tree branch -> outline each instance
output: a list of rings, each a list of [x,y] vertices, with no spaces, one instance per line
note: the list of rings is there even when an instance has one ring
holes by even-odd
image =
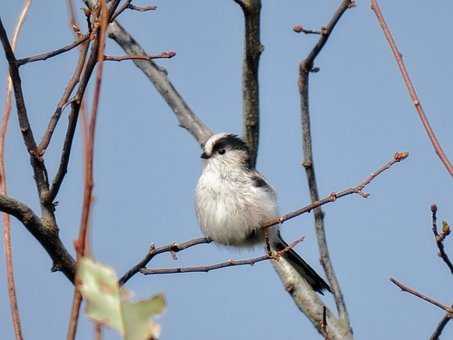
[[[65,248],[58,235],[58,230],[48,228],[44,225],[39,217],[26,205],[14,199],[4,195],[0,195],[0,211],[7,213],[18,219],[43,247],[49,255],[53,261],[52,271],[62,271],[67,278],[73,283],[75,274],[75,261]]]
[[[443,304],[409,287],[403,284],[397,280],[393,278],[390,278],[390,281],[397,286],[404,292],[410,293],[411,294],[435,306],[447,312],[451,318],[453,315],[453,308],[445,304]]]
[[[260,41],[260,22],[261,0],[246,0],[242,1],[236,1],[243,11],[245,27],[244,46],[244,53],[242,73],[243,113],[243,131],[244,139],[250,150],[250,166],[255,169],[258,151],[259,141],[259,73],[259,64],[260,56],[264,48]]]
[[[167,268],[152,268],[154,269],[146,268],[140,269],[140,272],[145,275],[165,274],[184,273],[203,272],[207,272],[228,267],[240,266],[249,265],[253,266],[256,263],[273,259],[277,260],[285,253],[296,246],[298,244],[303,241],[304,237],[301,237],[293,242],[282,250],[275,252],[275,254],[268,254],[253,258],[249,259],[241,260],[237,260],[231,259],[220,263],[209,265],[187,267]]]
[[[19,67],[28,63],[30,63],[38,61],[43,61],[71,50],[85,42],[89,40],[89,34],[84,36],[83,36],[79,39],[61,48],[48,52],[20,59],[18,59],[16,63]]]
[[[375,14],[387,40],[397,63],[410,97],[413,103],[421,121],[437,155],[451,176],[453,176],[453,166],[444,152],[435,134],[423,109],[420,99],[419,99],[404,62],[402,55],[399,50],[388,26],[386,23],[379,6],[376,0],[371,0],[371,8]]]
[[[438,232],[437,227],[437,207],[434,203],[431,207],[432,215],[432,229],[439,252],[438,254],[445,263],[453,275],[453,265],[450,260],[447,254],[446,254],[443,242],[446,236],[450,234],[450,228],[445,221],[440,235]]]
[[[3,227],[3,245],[6,263],[6,271],[8,291],[8,295],[14,332],[16,340],[22,340],[23,338],[21,323],[16,291],[16,287],[14,275],[13,253],[11,241],[11,223],[10,214],[2,213]],[[11,106],[12,96],[12,83],[11,78],[7,75],[7,88],[5,98],[5,102],[0,129],[0,194],[7,195],[6,173],[5,160],[4,154],[6,137],[12,104]],[[11,47],[14,52],[19,34],[22,30],[25,19],[28,14],[31,4],[31,0],[25,0],[21,12],[18,17],[16,25],[12,36]]]
[[[435,330],[430,338],[430,340],[438,340],[448,322],[451,320],[451,317],[449,313],[447,313],[442,319],[437,326]]]
[[[316,179],[313,156],[309,104],[309,76],[316,58],[325,45],[336,25],[346,10],[352,6],[353,2],[350,0],[344,0],[340,4],[327,26],[320,31],[320,38],[308,55],[300,64],[299,69],[299,79],[298,83],[301,100],[301,117],[303,141],[303,152],[304,156],[303,165],[306,173],[310,196],[312,203],[319,200],[318,186]],[[320,255],[320,260],[325,272],[334,296],[339,317],[344,321],[349,332],[352,334],[352,330],[349,317],[340,284],[336,276],[331,260],[327,243],[324,220],[324,212],[319,208],[315,208],[314,213],[315,227]],[[296,26],[294,29],[297,32],[301,31],[306,32],[302,29],[298,30]]]

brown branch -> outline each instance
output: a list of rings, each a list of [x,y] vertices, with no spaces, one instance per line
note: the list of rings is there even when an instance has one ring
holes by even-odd
[[[321,30],[320,38],[308,55],[300,64],[299,69],[299,79],[298,83],[301,100],[301,117],[303,141],[303,151],[304,157],[303,164],[307,178],[311,201],[314,202],[319,200],[319,194],[314,165],[311,132],[309,102],[309,76],[316,58],[325,45],[338,22],[344,13],[353,5],[353,1],[349,0],[343,0],[330,20],[326,27]],[[320,260],[325,272],[334,296],[339,317],[345,322],[349,332],[352,333],[350,321],[340,284],[336,276],[329,252],[326,236],[324,220],[324,212],[319,208],[314,209],[314,220],[316,233],[320,255]],[[356,192],[360,195],[364,186]],[[294,30],[298,33],[297,26]],[[304,31],[303,28],[299,31]]]
[[[8,293],[11,315],[15,337],[16,340],[22,340],[23,338],[16,289],[14,274],[13,254],[11,240],[11,222],[9,213],[2,213],[3,229],[3,246],[5,255]],[[12,82],[9,76],[7,78],[7,88],[5,98],[5,102],[0,129],[0,194],[5,195],[7,194],[6,174],[5,159],[4,155],[6,136],[12,105],[11,106],[12,96]],[[31,0],[25,0],[21,12],[18,17],[16,25],[12,36],[11,45],[12,50],[14,51],[17,41],[19,35],[22,30],[25,19],[28,14],[31,4]]]
[[[453,318],[447,313],[438,324],[435,330],[430,338],[430,340],[438,340],[448,322]]]
[[[451,318],[453,315],[453,308],[447,305],[441,303],[437,301],[432,298],[425,295],[403,284],[397,280],[393,278],[390,278],[390,281],[397,286],[404,292],[410,293],[411,294],[425,301],[430,303],[447,312]]]
[[[58,230],[48,228],[34,212],[27,206],[25,204],[18,201],[5,195],[0,195],[0,211],[7,213],[18,219],[35,238],[47,252],[53,261],[52,271],[62,271],[65,276],[72,282],[74,282],[75,270],[75,261],[65,248],[58,235]]]
[[[260,22],[261,0],[242,0],[244,1],[234,1],[239,4],[243,12],[245,25],[244,42],[244,52],[242,74],[242,92],[243,114],[243,131],[244,139],[250,150],[250,166],[255,169],[258,151],[259,141],[259,73],[259,60],[264,48],[260,41]]]
[[[195,115],[168,78],[167,72],[152,61],[142,61],[135,60],[134,64],[143,71],[173,111],[175,114],[181,127],[185,128],[197,141],[199,144],[203,144],[212,134],[211,130]],[[146,55],[145,51],[135,39],[120,25],[116,22],[109,24],[108,35],[129,55]]]
[[[157,248],[153,244],[150,248],[147,255],[139,262],[122,276],[119,281],[119,285],[123,285],[131,278],[142,269],[157,255],[166,252],[170,252],[175,253],[197,245],[202,244],[207,244],[212,241],[208,238],[204,237],[191,240],[181,243],[172,243],[168,245]]]
[[[323,33],[325,30],[325,28],[321,29],[322,30],[317,30],[305,29],[304,26],[300,25],[297,25],[293,26],[293,31],[297,33],[303,33],[309,35],[307,34],[319,35],[323,34]]]
[[[432,215],[432,229],[439,252],[438,254],[445,263],[453,275],[453,265],[450,260],[447,254],[446,254],[443,242],[446,236],[450,234],[450,228],[446,222],[444,222],[442,230],[440,235],[437,229],[437,207],[434,203],[431,207]]]
[[[79,39],[63,47],[49,52],[43,53],[37,55],[24,58],[20,59],[17,60],[17,66],[22,66],[22,65],[38,61],[43,61],[71,50],[85,42],[89,40],[89,35],[84,35],[86,36],[83,36]]]
[[[227,267],[241,266],[246,265],[253,265],[259,262],[265,261],[273,259],[277,260],[286,252],[293,248],[299,243],[303,241],[304,237],[302,237],[291,243],[288,247],[286,247],[279,251],[274,254],[268,254],[261,256],[249,259],[241,260],[235,260],[231,259],[224,262],[219,263],[211,265],[197,266],[188,267],[166,268],[161,268],[153,269],[145,268],[140,270],[141,273],[145,275],[162,274],[186,273],[199,272],[207,272]]]
[[[453,177],[453,166],[443,150],[433,130],[423,109],[420,99],[419,99],[404,62],[402,55],[399,50],[388,26],[386,23],[379,6],[376,0],[371,0],[371,8],[375,14],[387,40],[397,63],[410,97],[412,101],[427,134],[433,146],[436,153],[447,170]]]
[[[57,105],[57,107],[52,116],[49,122],[48,127],[46,130],[38,147],[38,153],[41,157],[44,154],[49,144],[64,107],[66,106],[71,95],[76,85],[79,83],[82,72],[85,65],[86,56],[88,50],[89,44],[88,42],[81,45],[80,53],[76,68],[71,78],[67,84],[65,89],[63,95]]]
[[[104,57],[104,61],[116,61],[118,62],[128,60],[138,60],[147,61],[155,59],[167,59],[172,58],[177,54],[173,51],[166,51],[156,55],[146,55],[128,56],[130,55],[124,56],[109,56],[105,55]]]
[[[284,215],[274,218],[264,223],[261,228],[265,229],[277,224],[279,224],[296,217],[302,214],[311,212],[314,209],[325,204],[333,202],[338,198],[353,194],[357,194],[365,198],[369,195],[363,192],[364,188],[378,176],[395,164],[406,158],[409,154],[405,153],[396,153],[393,158],[376,171],[374,172],[363,181],[356,186],[344,190],[338,193],[332,193],[326,197],[310,204],[302,208]],[[166,252],[177,252],[201,244],[211,243],[211,240],[207,238],[199,238],[180,243],[173,243],[157,248],[153,244],[151,247],[146,256],[119,279],[119,284],[123,285],[131,278],[142,269],[157,255]]]

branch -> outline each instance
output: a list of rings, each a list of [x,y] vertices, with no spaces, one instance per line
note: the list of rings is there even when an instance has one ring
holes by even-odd
[[[128,0],[123,3],[123,5],[119,6],[117,12],[112,16],[110,21],[112,22],[123,12],[127,9],[135,10],[136,11],[143,12],[155,10],[157,9],[157,6],[147,5],[149,6],[136,6],[132,4],[132,0]]]
[[[83,36],[79,39],[61,48],[48,52],[20,59],[18,59],[16,63],[19,67],[28,63],[30,63],[38,61],[43,61],[71,50],[85,42],[89,40],[89,35],[84,35],[86,36]]]
[[[265,261],[273,259],[278,260],[285,253],[296,246],[298,244],[303,241],[304,237],[301,237],[283,249],[279,251],[274,254],[268,254],[253,258],[249,259],[241,260],[236,260],[232,259],[219,263],[211,265],[198,266],[188,267],[166,268],[151,269],[147,268],[141,269],[140,272],[145,275],[160,274],[188,273],[199,272],[207,272],[227,267],[241,266],[246,265],[253,265],[259,262]]]
[[[168,59],[172,58],[177,54],[173,51],[166,51],[156,55],[146,55],[128,56],[130,55],[124,56],[109,56],[105,55],[104,57],[104,61],[114,61],[118,62],[128,60],[137,60],[148,61],[156,59]]]
[[[404,292],[410,293],[411,294],[445,311],[449,314],[449,317],[453,317],[453,308],[447,305],[441,303],[411,288],[403,284],[397,280],[393,278],[390,278],[390,281],[397,286]]]
[[[62,271],[67,278],[74,284],[75,268],[75,261],[65,248],[58,235],[58,230],[51,229],[45,226],[39,217],[26,205],[14,199],[4,195],[0,195],[0,211],[4,212],[13,216],[19,220],[42,246],[53,260],[52,272],[58,271]]]
[[[430,340],[438,340],[448,322],[452,319],[451,318],[450,314],[447,313],[442,319],[437,326],[435,330],[430,338]]]
[[[313,68],[314,61],[326,43],[336,25],[344,13],[353,5],[353,1],[349,0],[343,0],[326,27],[320,31],[321,35],[318,41],[305,59],[300,63],[299,70],[299,79],[298,83],[301,100],[301,115],[303,142],[303,152],[304,156],[303,165],[306,173],[310,196],[312,202],[319,201],[319,196],[313,158],[312,142],[310,121],[309,100],[309,76],[310,72]],[[335,273],[330,256],[326,238],[324,219],[324,212],[319,208],[315,208],[314,213],[315,227],[320,255],[320,260],[325,272],[334,296],[337,309],[339,316],[345,323],[349,332],[352,332],[349,316],[340,285]],[[293,28],[296,32],[313,33],[313,31],[307,32],[302,26]]]
[[[399,68],[410,97],[428,136],[433,146],[436,153],[447,170],[453,177],[453,167],[443,150],[434,132],[422,107],[420,99],[419,99],[414,86],[404,63],[402,55],[398,49],[398,48],[390,30],[386,23],[379,6],[376,0],[371,0],[371,8],[375,14],[387,40],[398,65]]]
[[[128,280],[142,269],[157,255],[166,252],[170,252],[175,253],[200,244],[207,244],[212,241],[208,238],[203,237],[191,240],[181,243],[174,243],[164,246],[157,248],[153,245],[151,246],[149,251],[147,255],[139,262],[127,272],[120,278],[119,283],[122,287]]]
[[[245,0],[243,1],[236,1],[243,11],[245,27],[244,46],[244,53],[242,75],[243,113],[243,131],[244,139],[250,150],[250,166],[255,169],[259,143],[259,80],[258,76],[260,56],[264,49],[260,41],[260,22],[261,0]]]
[[[432,229],[439,252],[438,254],[446,264],[452,274],[453,274],[453,265],[450,260],[447,254],[446,254],[443,242],[446,236],[450,234],[450,229],[449,225],[444,221],[441,234],[438,233],[437,226],[437,207],[434,203],[431,207],[432,215]]]
[[[63,95],[57,105],[57,107],[52,116],[49,122],[48,127],[46,130],[38,147],[38,153],[41,157],[44,154],[49,144],[53,134],[62,112],[64,108],[68,102],[69,98],[73,91],[76,85],[79,83],[83,68],[85,66],[85,62],[89,45],[90,44],[86,43],[81,46],[79,57],[76,68],[64,91]],[[50,194],[51,196],[54,194]]]
[[[11,240],[11,223],[10,214],[2,213],[3,227],[3,246],[5,255],[8,295],[12,321],[16,340],[22,340],[23,338],[20,316],[17,298],[14,274],[13,254]],[[12,83],[11,78],[7,75],[7,88],[5,98],[5,102],[0,129],[0,194],[7,195],[6,174],[5,159],[4,154],[6,137],[12,104],[11,106],[12,96]],[[21,12],[18,17],[11,42],[11,46],[14,51],[18,37],[22,30],[25,19],[28,14],[31,4],[31,0],[25,0]]]
[[[193,112],[169,80],[165,71],[152,61],[139,61],[135,60],[135,65],[142,70],[168,104],[175,114],[181,127],[185,128],[197,141],[199,144],[203,144],[213,133]],[[127,54],[132,56],[141,55],[146,55],[145,51],[131,35],[121,26],[116,21],[109,25],[108,31],[109,37],[113,39]]]

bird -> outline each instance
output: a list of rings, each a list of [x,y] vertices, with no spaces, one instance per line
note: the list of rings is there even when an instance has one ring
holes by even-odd
[[[246,143],[235,134],[223,132],[210,136],[202,146],[203,169],[195,189],[195,211],[202,233],[216,244],[241,248],[252,248],[260,244],[266,244],[265,230],[260,227],[266,222],[278,215],[277,196],[274,189],[258,171],[250,167],[250,151]],[[288,245],[281,236],[278,224],[268,228],[268,242],[271,250],[278,251],[285,250],[282,255],[310,285],[317,292],[321,294],[326,290],[331,293],[331,289],[321,276],[291,248],[288,249]]]

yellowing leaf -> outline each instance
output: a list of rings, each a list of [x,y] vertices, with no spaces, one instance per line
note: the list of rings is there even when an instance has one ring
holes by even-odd
[[[124,289],[119,287],[116,275],[112,269],[87,258],[81,258],[76,277],[76,281],[80,292],[86,301],[86,312],[89,317],[95,320],[111,327],[123,335],[125,340],[138,340],[157,339],[160,331],[159,325],[150,320],[152,316],[162,313],[165,307],[165,298],[160,294],[148,299],[136,302],[127,301],[131,295]]]

